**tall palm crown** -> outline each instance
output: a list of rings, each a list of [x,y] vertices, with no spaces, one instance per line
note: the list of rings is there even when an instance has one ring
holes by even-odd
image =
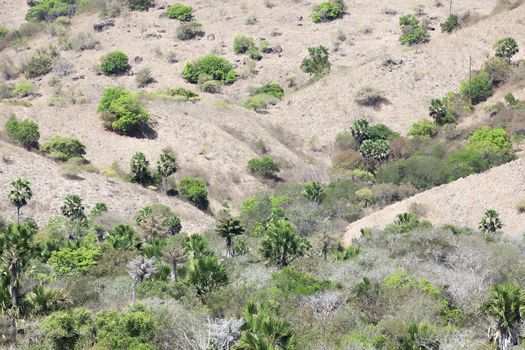
[[[30,183],[27,179],[23,178],[18,178],[11,182],[11,188],[9,193],[8,198],[11,203],[16,206],[17,210],[17,214],[18,224],[20,221],[20,208],[26,205],[29,200],[31,199],[32,195],[32,191],[30,187]]]
[[[219,222],[215,230],[217,234],[226,239],[226,246],[229,255],[231,251],[233,237],[243,234],[245,231],[241,224],[240,220],[236,218],[228,217],[219,221]]]

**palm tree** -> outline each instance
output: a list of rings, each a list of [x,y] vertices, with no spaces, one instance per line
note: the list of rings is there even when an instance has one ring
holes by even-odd
[[[488,332],[492,343],[497,344],[499,350],[506,350],[519,343],[519,327],[522,322],[525,309],[525,291],[517,284],[513,282],[505,282],[507,283],[493,285],[491,289],[489,300],[483,305],[482,310],[487,314],[496,318],[496,323],[495,327],[489,327]]]
[[[240,220],[236,218],[228,217],[219,221],[216,228],[216,233],[222,237],[226,239],[226,244],[227,256],[233,256],[232,247],[233,237],[243,234],[245,231],[241,224]]]
[[[488,234],[494,234],[503,227],[503,224],[500,218],[498,213],[494,210],[490,209],[485,212],[484,216],[479,225],[479,228],[483,233]]]
[[[118,224],[111,230],[107,231],[104,237],[105,244],[112,249],[127,250],[132,250],[138,245],[139,241],[138,235],[135,231],[130,225],[122,224]]]
[[[184,246],[188,254],[188,256],[191,260],[213,255],[213,253],[208,245],[205,236],[194,234],[187,237],[185,241]]]
[[[156,272],[155,261],[154,259],[149,259],[142,256],[140,256],[129,262],[127,266],[129,275],[132,279],[132,300],[134,301],[136,298],[136,289],[137,285],[141,283],[146,279],[152,276]]]
[[[136,218],[136,223],[142,230],[144,240],[147,241],[158,237],[166,233],[166,229],[164,224],[166,220],[162,214],[155,208],[151,206],[147,206],[140,210],[140,211]]]
[[[184,263],[188,259],[187,253],[183,245],[178,243],[174,243],[165,247],[162,252],[162,257],[164,261],[172,266],[171,278],[172,282],[177,280],[177,270],[178,264]]]
[[[311,245],[308,240],[298,235],[295,228],[292,223],[287,220],[282,219],[277,221],[270,223],[267,229],[265,238],[263,239],[261,247],[261,252],[269,264],[277,265],[278,268],[282,268],[286,266],[295,259],[305,254],[311,247]]]
[[[157,163],[157,167],[158,173],[162,179],[162,187],[165,194],[167,194],[168,188],[168,177],[176,172],[177,170],[176,162],[174,154],[171,152],[164,152],[160,154],[159,159]]]
[[[28,297],[28,301],[31,306],[33,313],[43,315],[50,313],[59,309],[67,302],[67,297],[64,291],[56,289],[43,287],[44,286],[35,286],[29,294]]]
[[[316,181],[312,181],[314,182],[307,183],[304,187],[303,191],[302,192],[303,196],[310,201],[320,204],[325,194],[321,184]]]
[[[37,248],[34,242],[34,235],[36,234],[37,228],[29,223],[20,224],[10,224],[0,235],[0,256],[5,268],[8,280],[8,291],[11,298],[11,306],[14,310],[13,323],[13,340],[16,344],[17,318],[19,314],[20,300],[20,283],[23,271],[29,265],[30,259],[37,255]]]
[[[214,256],[206,256],[195,260],[189,273],[189,281],[196,289],[198,295],[203,299],[210,292],[221,286],[226,284],[228,280],[224,264]]]
[[[11,203],[16,206],[17,210],[17,223],[20,224],[20,209],[27,204],[27,202],[31,199],[32,195],[32,191],[30,187],[30,183],[27,179],[23,178],[18,178],[11,182],[11,189],[9,193],[8,198]]]
[[[283,320],[274,316],[265,306],[248,301],[244,308],[244,323],[241,329],[243,332],[234,348],[236,350],[293,350],[297,349],[297,344],[295,334],[289,328],[288,324]]]
[[[71,220],[81,220],[85,218],[84,206],[83,205],[80,196],[75,194],[71,194],[64,197],[64,202],[61,208],[61,211],[64,216]]]

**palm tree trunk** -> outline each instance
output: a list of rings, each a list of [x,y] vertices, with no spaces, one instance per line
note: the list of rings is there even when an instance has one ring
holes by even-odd
[[[171,280],[175,282],[177,279],[177,260],[175,259],[172,260],[172,265]]]
[[[230,257],[234,255],[231,252],[232,241],[232,237],[230,236],[229,235],[226,239],[227,255],[227,257]]]
[[[19,226],[20,222],[20,209],[21,209],[18,205],[17,208],[17,223]]]

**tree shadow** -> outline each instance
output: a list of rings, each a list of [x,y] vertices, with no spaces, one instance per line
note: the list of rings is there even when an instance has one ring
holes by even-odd
[[[134,137],[140,139],[148,139],[153,140],[157,138],[158,134],[151,126],[146,124],[142,126],[135,131],[129,134],[129,136]]]

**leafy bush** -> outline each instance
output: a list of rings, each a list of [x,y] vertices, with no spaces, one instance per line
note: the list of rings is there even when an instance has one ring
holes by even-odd
[[[129,61],[127,55],[120,51],[113,51],[101,57],[100,61],[100,65],[99,70],[105,75],[120,75],[126,73],[129,69]]]
[[[253,38],[250,37],[245,35],[239,35],[234,38],[233,45],[233,52],[237,54],[241,54],[246,53],[249,49],[255,45],[254,42]]]
[[[0,39],[2,39],[7,36],[8,32],[8,31],[5,27],[1,26],[0,27]]]
[[[21,143],[24,147],[28,148],[38,148],[38,141],[40,137],[39,129],[38,125],[34,122],[28,119],[24,120],[18,120],[13,115],[6,121],[5,128],[6,133],[10,136],[13,141]]]
[[[43,320],[42,325],[45,338],[49,344],[54,349],[66,350],[91,346],[93,342],[93,336],[95,328],[94,317],[91,311],[83,308],[79,308],[71,311],[62,311],[54,312]]]
[[[459,17],[456,15],[451,14],[447,19],[445,22],[440,25],[441,27],[442,32],[446,32],[450,33],[459,27]]]
[[[242,104],[245,108],[254,110],[257,112],[261,111],[268,107],[268,106],[277,104],[278,100],[278,99],[270,95],[264,94],[258,94],[251,96]]]
[[[428,120],[422,120],[422,121],[414,123],[410,128],[408,132],[408,135],[413,136],[425,136],[432,137],[436,135],[437,133],[437,129],[436,125],[432,122]]]
[[[179,187],[179,191],[182,196],[188,200],[193,203],[198,207],[205,210],[208,206],[208,198],[207,200],[208,193],[204,181],[196,178],[186,177],[180,180]]]
[[[99,103],[98,110],[102,117],[105,127],[115,131],[127,134],[137,129],[148,121],[149,117],[148,111],[144,108],[136,98],[132,96],[130,92],[118,87],[105,88],[102,97]]]
[[[499,84],[505,82],[509,78],[511,71],[511,66],[509,62],[505,58],[501,57],[493,57],[488,59],[484,64],[483,70],[487,73],[491,81],[495,84]]]
[[[156,333],[156,324],[154,319],[150,313],[140,304],[135,304],[129,309],[122,313],[115,311],[100,311],[96,316],[96,324],[97,328],[96,332],[97,340],[97,344],[102,348],[120,350],[151,350],[154,348],[147,344],[152,341]]]
[[[200,98],[198,94],[190,90],[180,87],[176,88],[170,88],[166,90],[166,94],[170,96],[180,96],[185,98],[187,100],[196,99]]]
[[[226,84],[232,84],[237,79],[237,75],[232,65],[225,59],[221,57],[213,55],[209,55],[200,58],[195,61],[186,63],[182,73],[183,78],[189,82],[194,84],[199,82],[199,77],[202,75],[206,75],[210,76],[212,80],[220,81]]]
[[[101,254],[100,248],[96,247],[91,248],[85,247],[81,247],[74,249],[65,247],[51,253],[51,256],[47,262],[56,270],[57,274],[62,275],[72,272],[87,272],[94,265]]]
[[[492,82],[488,74],[484,71],[480,71],[472,76],[471,80],[468,79],[462,82],[460,86],[460,93],[465,99],[469,100],[472,104],[476,104],[486,100],[486,99],[492,95]]]
[[[72,16],[75,11],[75,0],[40,0],[33,6],[29,8],[27,13],[25,17],[26,20],[32,22],[53,21],[59,17],[64,16]]]
[[[294,295],[301,295],[306,296],[335,287],[335,283],[328,280],[319,280],[308,274],[306,274],[289,267],[285,267],[279,272],[272,273],[272,277],[277,287],[285,296]]]
[[[304,72],[309,74],[314,77],[318,77],[322,76],[326,74],[330,71],[331,65],[329,58],[328,50],[323,46],[308,48],[309,56],[302,61],[301,68]]]
[[[496,52],[496,56],[505,58],[510,62],[511,58],[517,53],[519,52],[519,48],[514,38],[509,37],[505,37],[505,38],[500,39],[494,44],[494,48]]]
[[[54,61],[58,55],[58,54],[54,49],[51,48],[47,49],[42,49],[38,51],[35,55],[31,57],[24,70],[24,74],[26,78],[33,78],[44,75],[50,72],[52,69]]]
[[[248,161],[248,167],[249,171],[263,177],[272,178],[276,176],[276,173],[280,171],[279,167],[270,156],[264,156],[264,157],[252,159]]]
[[[510,138],[505,130],[501,127],[494,128],[486,127],[481,127],[474,132],[468,139],[469,147],[480,149],[487,149],[487,148],[498,151],[507,151],[511,149],[512,143]]]
[[[33,84],[29,82],[20,82],[22,83],[15,84],[12,89],[12,94],[17,97],[27,97],[33,95],[35,89]]]
[[[393,183],[398,185],[402,183],[408,183],[419,189],[427,189],[447,182],[447,177],[446,166],[442,160],[435,157],[416,155],[405,160],[401,159],[382,166],[376,174],[376,180],[380,183]]]
[[[167,15],[168,17],[173,19],[177,19],[181,21],[190,21],[192,17],[193,9],[192,7],[187,5],[181,4],[176,4],[168,6],[167,11]]]
[[[396,137],[399,137],[399,133],[396,132],[387,127],[386,125],[382,124],[375,124],[377,125],[373,125],[368,128],[367,135],[366,139],[373,140],[373,141],[380,140],[390,140]]]
[[[189,22],[191,23],[183,24],[179,25],[176,30],[176,37],[180,40],[190,40],[195,38],[204,36],[205,32],[204,32],[202,24],[198,22]]]
[[[134,10],[142,11],[146,11],[150,8],[154,6],[154,1],[152,0],[126,0],[129,9]]]
[[[57,136],[49,141],[44,143],[40,146],[40,150],[45,154],[54,159],[62,161],[66,161],[72,158],[77,157],[82,157],[85,153],[85,145],[77,139],[70,137],[65,137]]]
[[[342,1],[325,1],[315,6],[314,12],[312,13],[311,18],[314,23],[317,23],[331,21],[336,19],[343,15],[345,9],[344,5]]]
[[[285,96],[284,95],[284,91],[282,87],[279,84],[275,83],[267,83],[255,89],[251,94],[253,97],[253,95],[264,94],[272,96],[276,98],[280,99]]]
[[[399,22],[402,32],[402,34],[400,38],[400,42],[404,45],[410,46],[422,43],[429,42],[429,35],[424,25],[419,22],[413,15],[406,15],[401,17]]]
[[[515,96],[511,93],[509,93],[504,96],[504,100],[508,106],[517,106],[519,102],[519,100],[515,98]]]

